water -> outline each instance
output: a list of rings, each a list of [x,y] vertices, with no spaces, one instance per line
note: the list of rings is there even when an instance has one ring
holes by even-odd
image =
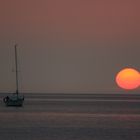
[[[140,138],[140,95],[127,95],[95,94],[25,94],[25,102],[23,107],[5,107],[1,101],[0,108],[0,140],[134,140],[132,139],[139,140]],[[1,93],[0,98],[4,97]]]

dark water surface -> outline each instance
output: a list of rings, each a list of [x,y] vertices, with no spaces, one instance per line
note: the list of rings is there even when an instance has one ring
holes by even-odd
[[[94,94],[25,94],[25,102],[23,107],[5,107],[2,102],[2,98],[5,94],[0,94],[1,101],[0,104],[0,140],[140,140],[140,95],[128,95]]]

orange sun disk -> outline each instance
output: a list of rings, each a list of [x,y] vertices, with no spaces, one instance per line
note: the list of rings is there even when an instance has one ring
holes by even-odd
[[[132,68],[126,68],[122,70],[117,74],[116,78],[116,82],[118,85],[120,87],[124,89],[128,89],[129,90],[138,88],[140,85],[140,73],[136,70]]]

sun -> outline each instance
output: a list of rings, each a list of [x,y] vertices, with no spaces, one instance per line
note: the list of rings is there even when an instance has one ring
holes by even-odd
[[[140,85],[140,73],[136,70],[132,68],[126,68],[124,69],[119,72],[118,73],[116,76],[116,82],[118,86],[124,89],[125,89],[129,90],[138,88]]]

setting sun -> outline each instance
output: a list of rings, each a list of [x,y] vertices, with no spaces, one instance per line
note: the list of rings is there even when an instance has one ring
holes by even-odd
[[[136,70],[132,68],[126,68],[122,70],[117,74],[116,78],[116,82],[118,85],[120,87],[124,89],[129,89],[127,90],[138,88],[140,85],[140,73]]]

